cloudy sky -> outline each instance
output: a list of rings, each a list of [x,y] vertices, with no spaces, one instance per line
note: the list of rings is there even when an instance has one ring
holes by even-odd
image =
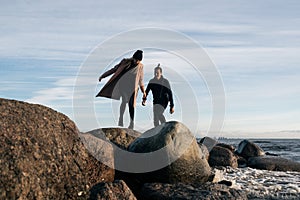
[[[73,94],[80,71],[91,54],[104,43],[125,32],[150,27],[171,30],[184,35],[199,45],[215,65],[222,80],[225,94],[225,117],[222,130],[213,136],[238,137],[267,137],[300,138],[300,12],[300,3],[296,0],[282,0],[224,1],[218,0],[206,1],[196,0],[182,1],[176,0],[154,1],[81,1],[77,0],[53,1],[16,0],[10,1],[2,0],[0,10],[0,66],[1,80],[0,97],[19,100],[46,105],[65,114],[75,121],[78,113],[74,113]],[[166,119],[184,121],[189,126],[199,122],[199,126],[194,130],[196,135],[205,135],[211,123],[213,106],[211,92],[205,79],[189,70],[190,64],[180,56],[156,49],[148,49],[142,46],[144,51],[145,83],[152,77],[152,69],[159,61],[164,68],[164,74],[171,83],[175,98],[175,114],[171,115],[166,112]],[[98,98],[93,100],[93,107],[99,126],[107,127],[116,125],[119,102]],[[136,128],[142,130],[150,128],[152,123],[151,100],[144,109],[138,102],[136,118]],[[96,93],[104,83],[97,83],[99,75],[112,66],[123,56],[130,56],[133,49],[129,47],[128,51],[116,57],[99,57],[100,61],[110,59],[111,64],[94,70],[90,78],[94,78],[95,82],[89,85]],[[84,115],[87,124],[79,127],[82,131],[98,128],[93,125],[89,126],[89,116]],[[189,87],[190,94],[186,92]]]

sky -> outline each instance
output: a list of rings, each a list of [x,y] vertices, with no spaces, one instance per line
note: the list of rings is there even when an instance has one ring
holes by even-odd
[[[163,75],[169,79],[175,98],[175,112],[172,116],[166,110],[165,115],[167,119],[181,121],[191,128],[195,135],[200,136],[232,137],[239,138],[300,138],[300,58],[300,2],[295,0],[255,0],[251,1],[231,0],[227,1],[215,0],[210,1],[194,0],[182,1],[176,0],[154,1],[81,1],[77,0],[67,1],[1,0],[0,15],[0,68],[1,80],[0,97],[45,105],[65,114],[78,124],[81,131],[86,131],[101,127],[111,127],[117,124],[119,102],[101,98],[93,98],[93,107],[99,126],[89,124],[90,118],[82,113],[83,122],[77,122],[78,111],[74,112],[74,93],[80,72],[92,54],[105,43],[129,31],[151,27],[176,32],[189,38],[199,45],[217,70],[223,85],[225,97],[225,115],[221,130],[214,133],[208,132],[213,114],[213,99],[212,92],[204,77],[196,73],[188,61],[179,56],[163,50],[141,47],[144,51],[145,85],[153,76],[153,68],[160,62],[164,70]],[[97,69],[95,64],[89,78],[96,80],[88,85],[96,93],[108,79],[101,83],[97,82],[99,75],[117,63],[123,57],[128,57],[134,52],[125,40],[119,47],[128,46],[128,50],[111,57],[98,55],[99,63],[105,60],[111,63],[106,66],[101,66]],[[136,130],[144,131],[152,127],[151,95],[146,107],[142,107],[139,101],[136,110]],[[129,114],[126,109],[125,118]]]

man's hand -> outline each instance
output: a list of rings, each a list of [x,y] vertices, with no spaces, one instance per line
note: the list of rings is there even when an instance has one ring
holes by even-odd
[[[172,108],[170,108],[170,114],[173,114],[174,112],[174,107]]]
[[[147,97],[145,92],[144,91],[142,101],[142,105],[145,106],[146,104],[145,105]]]

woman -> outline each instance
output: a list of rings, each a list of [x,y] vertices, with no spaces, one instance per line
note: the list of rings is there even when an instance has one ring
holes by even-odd
[[[102,74],[99,78],[99,83],[104,78],[112,74],[114,74],[110,79],[104,86],[96,96],[97,97],[105,97],[118,100],[122,97],[122,101],[120,107],[120,113],[118,125],[123,127],[123,117],[125,110],[127,104],[128,104],[129,110],[130,120],[130,124],[128,128],[133,129],[134,127],[134,115],[137,95],[139,85],[144,97],[145,97],[145,92],[143,79],[144,77],[143,64],[141,63],[143,56],[143,51],[137,50],[131,58],[124,58],[121,62],[111,69]]]

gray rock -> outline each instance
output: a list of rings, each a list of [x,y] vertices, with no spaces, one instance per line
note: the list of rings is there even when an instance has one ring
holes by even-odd
[[[139,138],[134,141],[129,147],[129,151],[137,153],[146,153],[153,152],[164,149],[159,156],[154,158],[155,160],[144,164],[152,167],[161,163],[166,163],[165,167],[152,171],[154,172],[136,174],[136,177],[142,182],[157,182],[174,183],[178,182],[195,183],[203,183],[207,181],[210,174],[210,169],[209,165],[190,130],[183,124],[179,122],[172,121],[163,124],[146,132]]]
[[[101,183],[94,185],[91,191],[89,200],[136,200],[136,198],[135,196],[130,189],[123,180],[115,180],[114,182],[108,183]]]
[[[204,144],[200,143],[198,145],[200,149],[202,152],[202,153],[206,159],[207,161],[209,158],[209,152],[207,148]]]
[[[108,167],[97,160],[86,150],[78,135],[79,133],[76,126],[68,117],[49,108],[40,105],[24,103],[19,101],[2,99],[0,97],[0,117],[1,121],[0,126],[0,178],[0,199],[86,199],[90,188],[96,183],[110,181],[114,180],[114,170]]]
[[[254,157],[261,156],[265,155],[264,151],[257,145],[252,142],[251,142],[247,140],[244,140],[239,143],[238,148],[236,152],[239,155],[245,158],[246,159],[251,158],[249,157]]]
[[[300,172],[300,163],[287,159],[281,157],[267,156],[261,156],[259,157],[253,157],[248,159],[248,166],[254,168],[267,170],[274,171],[295,171]]]
[[[237,158],[236,157],[232,151],[227,148],[224,148],[220,146],[215,146],[210,152],[209,158],[208,163],[209,161],[210,166],[214,167],[215,166],[230,166],[234,168],[237,168],[238,166]]]
[[[208,151],[211,151],[214,146],[218,143],[218,141],[212,138],[208,137],[205,137],[200,140],[200,144],[203,144],[207,147]]]
[[[216,184],[208,183],[201,185],[192,185],[180,183],[175,184],[157,183],[147,183],[143,186],[141,195],[143,200],[172,200],[176,199],[185,200],[217,200],[221,199],[234,200],[244,200],[248,199],[245,191],[233,189],[223,184]]]

